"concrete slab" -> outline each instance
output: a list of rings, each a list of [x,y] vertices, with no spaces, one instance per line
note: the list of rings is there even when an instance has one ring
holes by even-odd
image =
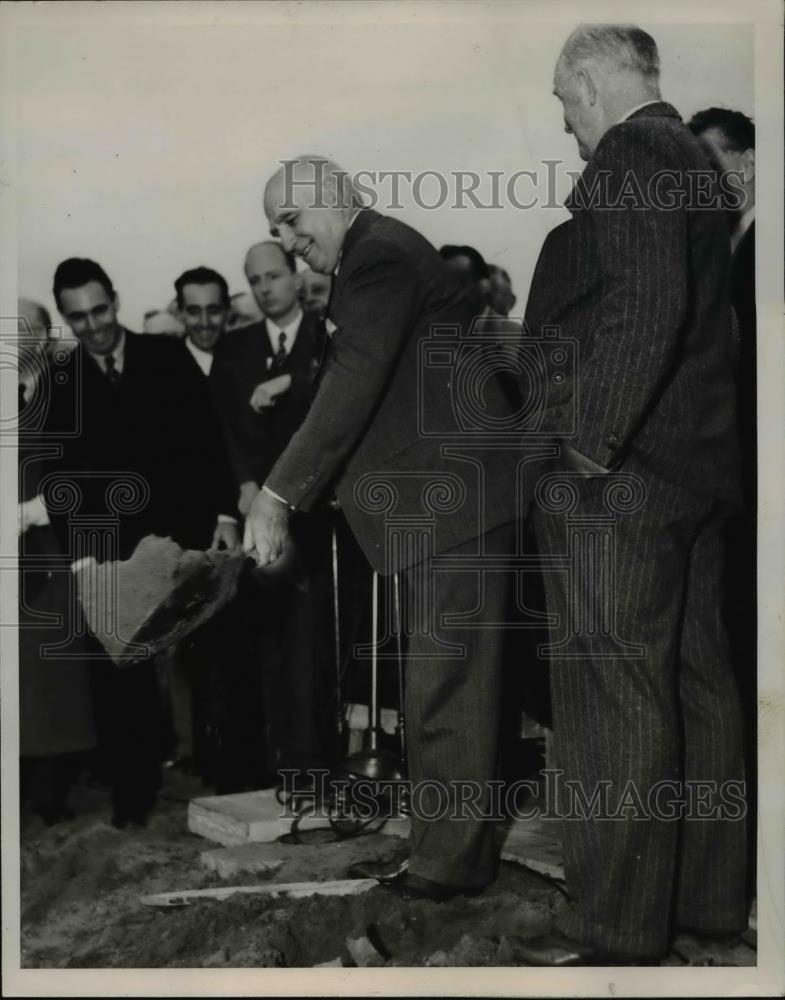
[[[279,803],[274,789],[230,795],[202,797],[191,800],[188,809],[188,830],[211,841],[230,847],[253,842],[272,842],[291,831],[295,815]],[[297,828],[301,832],[317,829],[329,829],[330,824],[326,816],[306,814],[300,818]],[[407,838],[409,833],[409,819],[403,817],[389,820],[379,832],[389,835]]]

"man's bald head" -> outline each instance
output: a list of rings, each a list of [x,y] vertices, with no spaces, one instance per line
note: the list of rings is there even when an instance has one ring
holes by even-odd
[[[269,259],[272,257],[278,257],[283,264],[292,272],[296,273],[296,262],[294,256],[286,251],[281,244],[281,243],[275,240],[265,240],[252,245],[247,251],[245,261],[245,269],[247,274],[249,265],[253,265],[261,259]]]
[[[264,209],[269,222],[272,235],[278,237],[286,250],[303,258],[312,270],[322,273],[332,273],[337,265],[344,238],[353,217],[363,204],[348,174],[333,161],[323,157],[309,155],[282,162],[281,166],[266,183],[264,195]]]
[[[648,33],[632,25],[598,25],[580,25],[565,42],[555,68],[553,93],[561,100],[564,108],[565,130],[575,135],[581,157],[588,159],[607,130],[637,105],[660,99],[659,83],[660,61],[655,41]]]
[[[254,244],[247,252],[245,262],[245,272],[252,292],[261,311],[266,317],[284,325],[294,318],[298,310],[298,298],[300,287],[300,280],[297,274],[295,260],[278,242],[270,240]]]
[[[51,319],[46,307],[35,301],[21,296],[18,300],[18,329],[20,337],[25,337],[32,341],[44,342],[48,339],[51,326]]]

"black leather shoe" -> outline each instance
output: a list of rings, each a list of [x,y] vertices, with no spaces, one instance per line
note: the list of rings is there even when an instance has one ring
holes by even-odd
[[[460,896],[473,896],[478,895],[484,891],[484,887],[472,888],[451,886],[429,880],[404,871],[391,879],[380,881],[380,887],[395,894],[399,898],[406,901],[425,900],[437,903],[443,903]]]
[[[599,951],[569,938],[557,931],[531,940],[516,942],[516,956],[528,965],[550,967],[598,966],[640,966],[659,965],[659,959],[651,956],[637,956],[621,955]]]
[[[375,878],[381,882],[388,882],[407,871],[409,859],[405,858],[401,860],[392,860],[384,862],[375,859],[360,861],[354,864],[347,870],[346,877],[352,879]]]
[[[728,947],[732,947],[742,943],[741,931],[711,931],[695,928],[685,925],[678,925],[675,930],[675,936],[689,936],[695,938],[698,942],[710,945],[722,945]]]

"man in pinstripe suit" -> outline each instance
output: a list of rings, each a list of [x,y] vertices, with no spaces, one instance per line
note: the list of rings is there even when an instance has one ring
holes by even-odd
[[[552,326],[579,344],[577,378],[560,380],[558,397],[549,397],[541,430],[559,427],[567,407],[576,414],[575,433],[562,441],[561,468],[542,482],[532,516],[541,553],[554,555],[566,551],[570,526],[591,524],[597,537],[612,523],[611,572],[588,560],[586,574],[546,573],[548,608],[566,632],[593,609],[601,627],[555,637],[551,660],[556,765],[586,800],[608,781],[610,800],[635,805],[602,819],[576,813],[562,823],[569,905],[558,917],[556,933],[525,945],[525,959],[533,964],[644,963],[666,955],[671,934],[682,927],[707,936],[730,935],[746,927],[744,808],[726,809],[729,796],[743,796],[742,722],[720,613],[721,525],[737,499],[738,449],[735,434],[729,275],[730,247],[722,211],[708,202],[695,205],[694,172],[707,172],[709,162],[673,107],[660,99],[657,45],[647,33],[630,26],[592,25],[578,27],[565,44],[555,69],[554,92],[563,105],[566,131],[574,134],[586,166],[567,203],[572,217],[548,234],[538,262],[527,307],[526,328],[533,336]],[[567,489],[569,503],[554,503],[547,485]],[[614,482],[627,490],[627,505],[613,502]],[[701,788],[703,808],[696,808],[695,788]],[[610,593],[600,595],[603,578]]]

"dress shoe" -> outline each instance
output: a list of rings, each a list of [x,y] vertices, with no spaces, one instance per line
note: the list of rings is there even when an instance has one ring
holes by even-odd
[[[557,931],[531,940],[516,942],[516,955],[528,965],[549,967],[653,965],[659,965],[659,959],[651,956],[639,956],[621,955],[597,950],[569,938]]]
[[[360,861],[354,864],[347,870],[346,877],[352,879],[374,878],[381,882],[388,882],[407,870],[409,862],[408,857],[400,860],[381,861],[377,859],[372,859]]]
[[[708,945],[722,945],[728,947],[732,947],[742,943],[741,931],[712,931],[696,928],[686,925],[677,925],[675,929],[675,933],[677,937],[683,935],[692,937],[700,943]]]
[[[400,874],[387,880],[380,881],[380,887],[406,901],[426,900],[437,903],[443,903],[460,896],[473,896],[478,895],[484,891],[484,887],[457,887],[436,882],[411,874],[406,869]]]

